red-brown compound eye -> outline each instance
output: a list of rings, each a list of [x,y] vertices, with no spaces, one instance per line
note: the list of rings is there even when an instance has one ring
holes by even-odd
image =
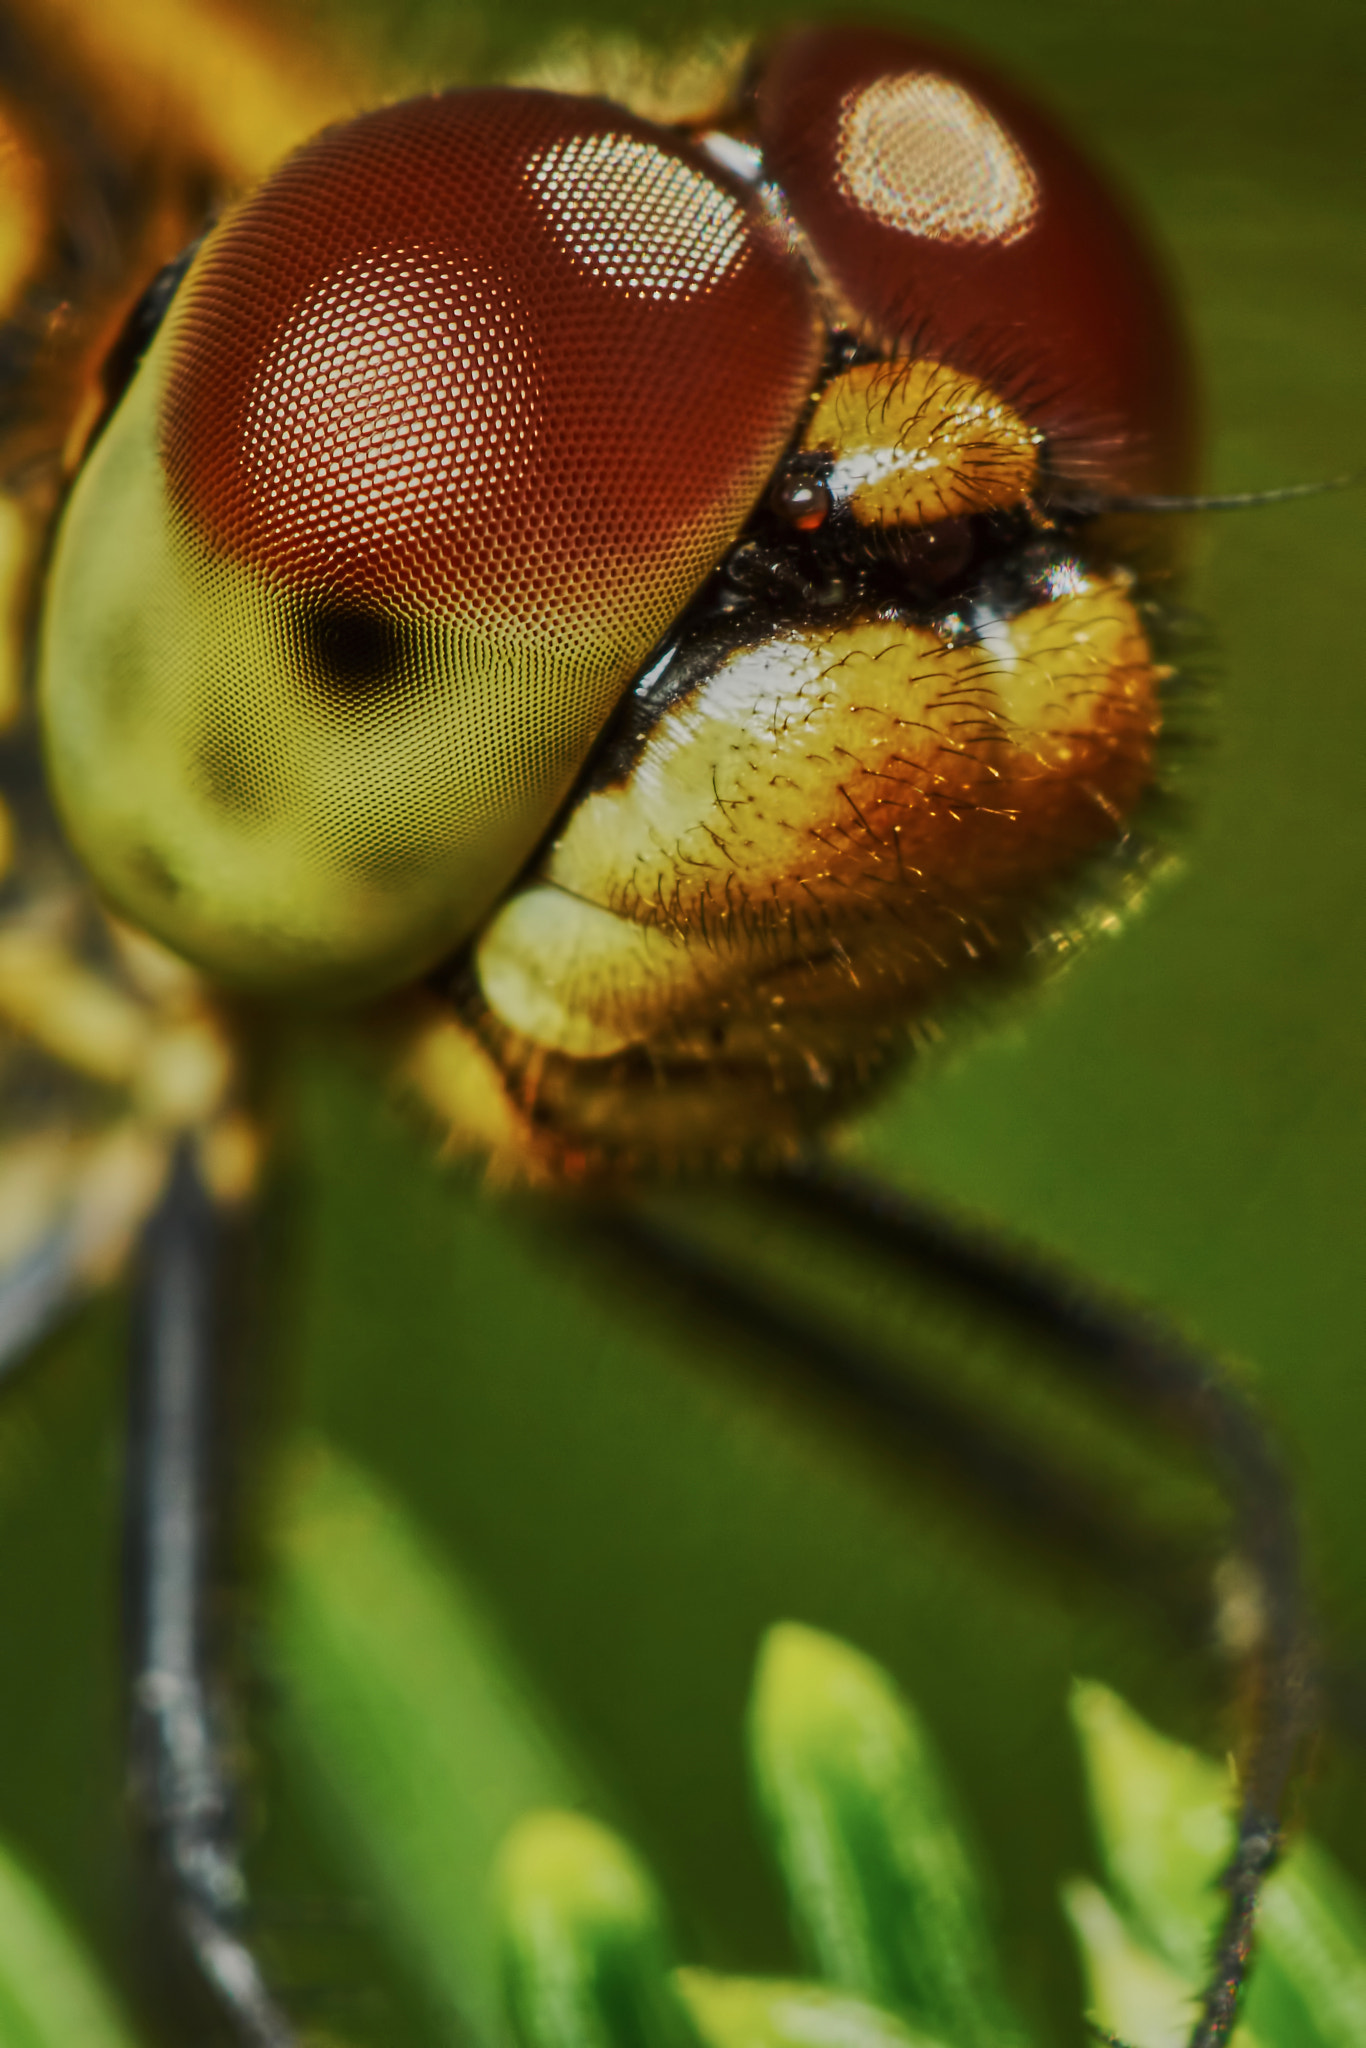
[[[176,507],[228,557],[312,591],[320,581],[352,602],[425,611],[612,647],[649,645],[736,529],[788,432],[811,369],[811,316],[796,270],[758,226],[741,188],[684,144],[606,104],[539,92],[458,92],[390,107],[323,135],[289,162],[218,237],[189,285],[164,407],[163,454]]]
[[[970,59],[922,39],[889,31],[829,27],[791,33],[773,45],[757,78],[755,113],[765,163],[829,273],[878,342],[936,357],[982,378],[1047,434],[1053,469],[1097,487],[1120,491],[1177,490],[1191,481],[1193,406],[1187,354],[1160,267],[1125,210],[1095,170],[1031,101]]]
[[[617,698],[737,533],[799,421],[822,346],[809,279],[749,190],[680,139],[603,103],[521,91],[470,91],[396,105],[324,134],[296,155],[207,240],[70,496],[49,584],[40,687],[53,786],[73,840],[111,901],[222,978],[278,994],[357,999],[410,980],[467,938],[535,849]]]

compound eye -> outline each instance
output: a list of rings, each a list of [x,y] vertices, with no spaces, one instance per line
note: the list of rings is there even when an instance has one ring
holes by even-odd
[[[298,623],[300,672],[321,696],[350,707],[372,701],[378,709],[402,690],[404,675],[420,665],[421,654],[410,646],[404,622],[363,604],[334,602],[300,613]]]
[[[614,701],[741,528],[801,415],[818,359],[817,324],[805,276],[743,186],[675,136],[600,103],[534,92],[471,91],[396,105],[324,134],[289,161],[205,243],[79,481],[63,522],[44,626],[41,691],[53,783],[75,845],[114,904],[215,974],[275,993],[355,997],[419,974],[472,930],[535,847]]]
[[[1050,467],[1099,490],[1177,490],[1188,484],[1193,457],[1193,404],[1187,355],[1161,268],[1121,203],[1045,113],[978,63],[929,41],[895,32],[830,27],[793,32],[775,42],[756,75],[754,118],[766,166],[867,337],[888,352],[927,355],[981,379],[1047,436]]]

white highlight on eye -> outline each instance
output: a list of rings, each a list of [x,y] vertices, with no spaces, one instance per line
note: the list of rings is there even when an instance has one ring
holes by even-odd
[[[881,78],[861,91],[848,94],[842,104],[836,154],[836,177],[841,190],[864,210],[894,228],[932,240],[1008,246],[1028,233],[1038,213],[1040,188],[1029,163],[1010,135],[969,89],[936,73],[919,71]]]
[[[738,201],[700,170],[645,139],[610,133],[571,138],[548,146],[528,163],[526,178],[560,243],[589,270],[617,287],[644,299],[691,298],[709,289],[746,259],[746,217]]]
[[[756,146],[744,143],[723,131],[712,130],[695,137],[698,147],[722,168],[748,185],[758,185],[763,178],[764,166],[762,152]]]
[[[251,388],[243,430],[241,458],[267,512],[279,500],[275,479],[288,477],[286,500],[305,512],[324,513],[339,540],[352,525],[374,535],[402,531],[498,501],[524,477],[539,435],[539,378],[534,346],[500,282],[423,252],[398,249],[359,258],[314,288],[292,312],[268,350]]]

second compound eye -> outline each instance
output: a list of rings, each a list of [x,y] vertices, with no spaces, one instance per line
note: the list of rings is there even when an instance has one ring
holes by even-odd
[[[791,31],[776,40],[757,74],[752,118],[767,168],[863,334],[881,350],[925,353],[986,382],[1047,436],[1052,469],[1110,489],[1170,490],[1186,488],[1192,455],[1193,404],[1185,346],[1164,271],[1120,200],[1042,109],[970,57],[898,30],[831,25]]]

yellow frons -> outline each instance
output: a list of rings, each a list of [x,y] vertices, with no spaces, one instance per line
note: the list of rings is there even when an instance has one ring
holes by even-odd
[[[1023,503],[1036,484],[1041,436],[986,385],[941,363],[928,359],[860,364],[830,380],[802,436],[803,452],[827,456],[834,462],[829,484],[836,503],[863,525],[915,527]]]
[[[684,941],[667,930],[620,917],[595,904],[542,885],[515,893],[487,926],[476,950],[476,972],[485,998],[503,1023],[537,1044],[582,1059],[607,1057],[646,1035],[652,1012],[664,1017],[681,992],[690,996],[698,979],[697,965]]]

